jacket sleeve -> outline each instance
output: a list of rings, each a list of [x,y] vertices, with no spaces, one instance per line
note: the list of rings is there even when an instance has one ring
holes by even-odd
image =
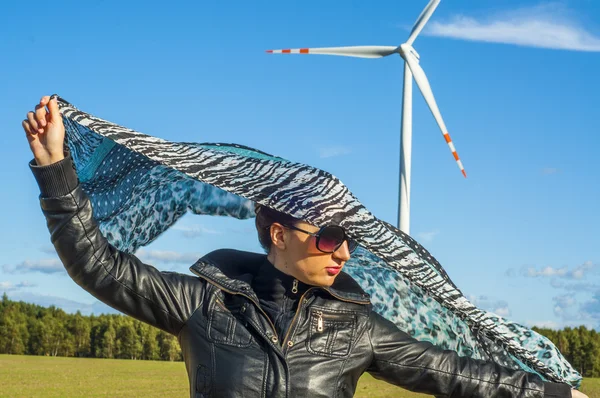
[[[398,329],[395,325],[373,311],[371,318],[370,336],[373,352],[373,359],[367,371],[377,378],[402,387],[412,391],[447,397],[512,397],[571,398],[570,387],[566,384],[545,382],[538,376],[527,372],[508,369],[495,363],[459,356],[455,351],[443,349],[428,342],[418,341]]]
[[[201,302],[205,282],[193,276],[169,272],[162,272],[151,266],[143,263],[135,256],[118,250],[109,243],[102,234],[93,216],[90,200],[81,188],[70,155],[63,160],[47,166],[36,166],[34,160],[29,165],[41,189],[40,202],[55,249],[71,278],[79,285],[99,300],[120,311],[133,317],[172,334],[177,335],[187,320]]]

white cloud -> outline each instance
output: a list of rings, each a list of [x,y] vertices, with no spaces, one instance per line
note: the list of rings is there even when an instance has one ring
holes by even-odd
[[[580,22],[570,16],[571,12],[560,4],[552,3],[543,5],[518,9],[488,17],[479,19],[462,15],[454,16],[449,22],[441,22],[431,21],[423,33],[427,35],[447,37],[475,41],[511,44],[522,46],[569,50],[595,52],[600,51],[600,38],[582,27]]]
[[[552,287],[566,290],[572,292],[595,292],[600,290],[600,284],[596,283],[566,283],[562,280],[553,279],[550,283]]]
[[[543,168],[542,170],[542,174],[547,175],[551,175],[559,173],[561,171],[557,168]]]
[[[196,225],[186,226],[180,225],[176,225],[171,228],[182,232],[182,235],[188,238],[194,238],[202,236],[208,234],[217,235],[222,233],[219,231],[207,228],[197,224]]]
[[[593,272],[598,270],[600,268],[597,264],[593,264],[591,261],[587,261],[581,265],[571,272],[571,277],[574,279],[583,279],[584,275],[589,272]]]
[[[419,241],[425,243],[431,243],[433,240],[440,232],[439,230],[433,230],[435,231],[423,232],[417,233],[416,235]]]
[[[60,273],[65,272],[63,265],[59,260],[55,258],[50,259],[30,260],[26,260],[18,264],[14,265],[4,265],[3,268],[4,272],[13,274],[20,273],[39,272],[47,274]]]
[[[350,148],[339,146],[335,146],[333,147],[329,147],[321,148],[319,149],[320,157],[321,158],[328,158],[340,156],[348,154],[352,153],[351,152]]]
[[[562,295],[560,296],[556,296],[551,299],[555,302],[554,306],[553,311],[556,316],[564,320],[573,320],[579,318],[576,310],[574,307],[577,302],[572,295]]]
[[[173,251],[167,251],[151,250],[141,249],[137,251],[136,256],[141,260],[150,264],[157,263],[183,263],[191,265],[197,261],[202,255],[198,253],[181,253]]]
[[[592,298],[592,299],[582,304],[581,311],[588,317],[592,319],[597,323],[597,326],[600,330],[600,289]]]
[[[553,312],[562,322],[562,327],[584,325],[589,328],[600,328],[600,285],[597,291],[590,300],[580,303],[570,294],[553,297],[554,305]]]
[[[4,281],[0,283],[0,291],[9,292],[24,288],[33,287],[38,286],[30,282],[26,281],[25,281],[15,284],[14,285],[12,282]]]
[[[600,271],[600,264],[587,261],[575,267],[554,268],[549,266],[539,270],[533,267],[525,268],[521,270],[523,276],[530,277],[548,277],[550,284],[553,288],[562,290],[563,294],[552,297],[552,307],[554,315],[560,320],[556,325],[561,327],[585,325],[587,327],[600,329],[600,278],[596,278]],[[589,293],[594,296],[589,300]]]
[[[563,276],[567,275],[568,271],[567,267],[559,268],[555,268],[548,266],[538,271],[536,268],[532,267],[527,268],[525,276],[532,277],[536,277],[541,276],[546,277],[559,276]]]
[[[561,329],[561,325],[558,323],[554,321],[528,321],[524,323],[529,327],[547,328],[556,330]]]
[[[508,307],[506,306],[502,306],[504,307],[499,307],[491,311],[494,313],[502,317],[506,317],[510,316],[511,313]]]
[[[556,268],[549,266],[547,266],[539,270],[534,267],[529,267],[521,270],[523,275],[529,277],[557,277],[572,280],[581,280],[586,276],[600,271],[600,265],[592,263],[591,261],[587,261],[571,270],[567,267]],[[551,283],[553,287],[558,287],[562,288],[567,286],[565,284],[554,279]]]
[[[567,307],[571,307],[576,304],[576,301],[574,297],[570,295],[560,295],[562,296],[557,296],[553,297],[553,301],[558,305],[564,308]]]
[[[510,317],[511,313],[507,301],[501,300],[483,295],[479,296],[471,295],[466,295],[467,299],[477,307],[495,314],[502,317]]]
[[[54,246],[42,246],[44,247],[40,247],[40,251],[46,254],[55,255],[56,253],[56,248],[55,250]]]
[[[11,291],[15,289],[15,284],[14,286],[11,282],[3,281],[5,282],[0,282],[0,291],[5,291],[3,292]]]

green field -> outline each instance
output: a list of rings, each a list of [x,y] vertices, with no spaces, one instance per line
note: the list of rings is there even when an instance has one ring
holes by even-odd
[[[102,359],[84,359],[52,357],[0,355],[0,397],[142,397],[146,398],[189,397],[188,382],[183,362],[139,361]],[[355,397],[381,398],[385,397],[408,398],[427,397],[424,395],[411,393],[374,379],[368,375],[361,377]],[[585,379],[583,391],[591,398],[600,398],[600,379]]]

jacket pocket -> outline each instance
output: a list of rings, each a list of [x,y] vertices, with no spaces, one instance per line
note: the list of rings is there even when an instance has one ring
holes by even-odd
[[[309,312],[309,333],[307,347],[308,351],[314,354],[330,357],[337,357],[342,358],[348,356],[353,342],[357,326],[357,322],[356,315],[351,312],[336,312],[330,311],[316,307],[312,307]]]
[[[236,318],[219,297],[213,295],[213,299],[210,304],[209,311],[209,319],[207,332],[209,340],[216,343],[241,347],[248,347],[252,342],[252,336],[246,327]]]

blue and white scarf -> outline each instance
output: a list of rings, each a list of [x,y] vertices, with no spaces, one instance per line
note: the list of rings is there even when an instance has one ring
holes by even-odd
[[[370,213],[339,179],[327,172],[307,165],[293,162],[250,148],[234,144],[177,143],[146,135],[84,113],[59,97],[59,107],[65,123],[67,140],[82,187],[91,199],[95,216],[102,232],[113,246],[132,254],[140,247],[150,243],[188,211],[197,214],[221,215],[244,219],[254,217],[254,204],[259,203],[317,226],[336,224],[342,226],[360,245],[344,268],[370,296],[375,311],[396,324],[398,328],[416,338],[456,351],[460,355],[491,361],[512,369],[522,369],[539,375],[546,380],[579,386],[581,377],[548,339],[521,325],[475,307],[452,282],[436,259],[424,248],[409,236]]]

